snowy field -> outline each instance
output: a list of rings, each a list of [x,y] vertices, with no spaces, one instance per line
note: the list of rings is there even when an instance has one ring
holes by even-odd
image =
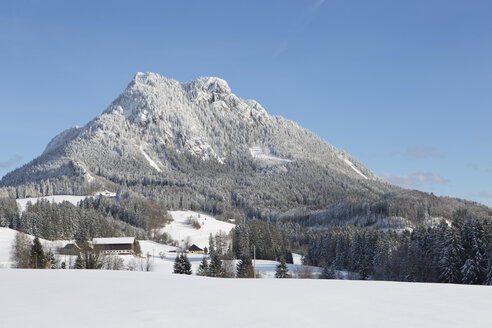
[[[152,327],[283,327],[409,327],[468,327],[491,327],[492,287],[474,286],[436,284],[325,280],[263,279],[223,279],[141,272],[73,270],[0,270],[1,291],[0,304],[0,327]]]

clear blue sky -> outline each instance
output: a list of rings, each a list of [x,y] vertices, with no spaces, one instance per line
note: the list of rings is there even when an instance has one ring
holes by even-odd
[[[189,81],[200,76],[218,76],[228,81],[234,93],[243,98],[255,98],[272,114],[286,117],[313,131],[330,143],[347,151],[377,174],[397,184],[438,194],[465,198],[492,205],[492,1],[417,1],[316,0],[302,1],[229,1],[1,1],[0,9],[0,176],[38,156],[52,137],[66,128],[84,124],[102,112],[125,87],[137,71],[150,71],[182,81]]]

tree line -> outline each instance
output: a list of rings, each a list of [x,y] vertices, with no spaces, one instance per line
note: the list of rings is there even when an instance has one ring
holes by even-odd
[[[306,264],[319,266],[334,270],[344,270],[357,273],[359,279],[391,280],[396,281],[458,283],[469,284],[492,284],[492,225],[487,221],[456,217],[451,224],[443,222],[433,227],[420,227],[412,231],[406,230],[402,232],[388,231],[381,231],[351,226],[338,227],[308,234],[307,243],[307,253],[304,259]]]

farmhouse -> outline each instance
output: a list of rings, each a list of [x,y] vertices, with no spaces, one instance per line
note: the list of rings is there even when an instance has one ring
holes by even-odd
[[[118,237],[116,238],[94,238],[92,243],[93,243],[94,250],[100,252],[108,254],[118,254],[122,255],[127,254],[133,254],[136,243],[135,237]]]
[[[190,252],[188,253],[197,254],[204,254],[204,250],[200,248],[194,244],[193,245],[189,247],[188,251]]]

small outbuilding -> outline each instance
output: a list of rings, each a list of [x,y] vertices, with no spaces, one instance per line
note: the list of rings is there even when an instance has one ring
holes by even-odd
[[[135,249],[136,241],[135,237],[115,237],[111,238],[94,238],[92,244],[93,242],[93,247],[96,252],[101,252],[107,254],[111,254],[124,255],[133,254]]]
[[[204,250],[200,248],[194,244],[189,247],[188,252],[194,254],[204,254]]]

